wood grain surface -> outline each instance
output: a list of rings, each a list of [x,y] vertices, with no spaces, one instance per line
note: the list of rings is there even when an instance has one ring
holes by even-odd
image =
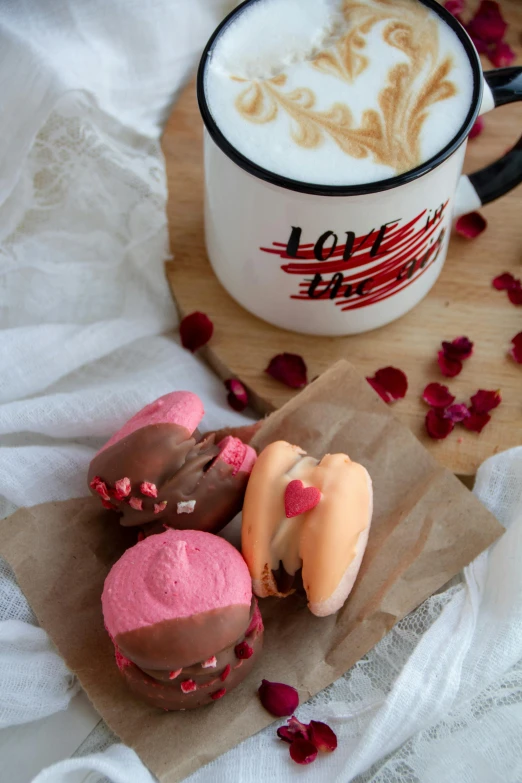
[[[202,354],[223,379],[237,375],[249,389],[255,410],[263,414],[281,405],[295,393],[263,373],[272,355],[285,351],[300,354],[305,358],[311,380],[341,358],[347,358],[365,375],[373,374],[377,368],[392,364],[406,371],[410,384],[406,399],[395,404],[394,411],[446,467],[461,475],[473,475],[482,461],[497,452],[522,443],[522,367],[507,356],[512,337],[522,330],[522,308],[511,305],[505,293],[492,290],[491,279],[505,270],[522,277],[522,187],[482,210],[489,223],[487,231],[472,242],[454,235],[442,275],[426,299],[411,312],[393,324],[360,336],[328,338],[300,335],[278,329],[249,314],[228,295],[214,276],[204,247],[203,196],[202,124],[197,107],[194,84],[189,85],[176,105],[163,137],[169,189],[168,213],[173,261],[167,263],[167,278],[181,315],[197,310],[207,313],[215,325],[214,337]],[[423,390],[429,381],[447,382],[459,401],[466,401],[478,388],[501,389],[504,401],[480,436],[458,427],[446,441],[434,442],[424,432],[425,405],[420,398]],[[467,173],[494,161],[516,142],[522,131],[522,104],[501,107],[485,117],[486,127],[481,136],[469,144],[466,165]],[[475,352],[458,378],[444,380],[437,367],[436,356],[441,340],[467,335],[475,342]],[[502,7],[510,26],[507,39],[518,54],[517,63],[522,63],[522,0],[504,0]]]

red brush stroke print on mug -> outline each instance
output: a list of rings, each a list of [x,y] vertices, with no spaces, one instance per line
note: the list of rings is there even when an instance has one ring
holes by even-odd
[[[302,227],[292,227],[288,243],[273,242],[271,248],[261,246],[260,251],[278,256],[290,262],[282,265],[282,272],[298,277],[295,293],[289,298],[306,301],[331,300],[343,311],[355,310],[383,301],[407,288],[421,276],[436,260],[442,249],[447,229],[443,224],[448,205],[448,200],[436,210],[424,210],[411,221],[403,225],[401,219],[389,222],[361,236],[350,230],[345,232],[346,240],[343,245],[339,243],[339,236],[331,230],[325,231],[314,244],[301,244],[303,231]]]

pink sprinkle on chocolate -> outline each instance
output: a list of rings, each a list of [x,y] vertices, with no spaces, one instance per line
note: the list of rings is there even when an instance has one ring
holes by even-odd
[[[217,660],[216,656],[213,656],[202,662],[201,666],[205,669],[208,668],[215,668],[217,665]]]
[[[461,217],[457,220],[455,228],[457,233],[461,236],[467,239],[474,239],[484,232],[487,227],[487,221],[479,212],[472,212]]]
[[[151,498],[157,498],[158,492],[156,485],[153,483],[145,481],[141,483],[140,488],[140,492],[144,495]]]
[[[252,647],[245,641],[243,641],[234,648],[235,655],[239,659],[249,659],[253,655],[254,651]]]
[[[243,384],[238,379],[229,379],[224,382],[225,387],[229,393],[227,397],[227,401],[231,408],[239,412],[243,411],[248,405],[249,400],[247,391]]]
[[[388,403],[404,398],[408,388],[408,382],[405,373],[401,370],[391,366],[377,370],[373,378],[367,377],[366,379],[383,400]]]
[[[125,477],[115,482],[114,497],[118,500],[122,500],[130,495],[131,491],[131,483],[129,477]]]
[[[318,505],[322,497],[320,490],[314,487],[305,487],[301,480],[296,479],[289,482],[286,488],[284,498],[286,518],[292,518],[298,516],[311,510]]]
[[[325,723],[312,720],[309,725],[308,732],[309,739],[319,752],[331,752],[335,750],[338,744],[337,737],[333,730]]]
[[[169,672],[169,680],[173,680],[177,678],[181,673],[182,672],[182,668],[175,670]]]
[[[422,396],[423,400],[429,405],[434,408],[445,408],[451,405],[455,400],[455,396],[451,394],[447,386],[435,382],[427,385]]]
[[[226,680],[230,673],[231,669],[231,665],[227,663],[227,665],[223,671],[220,676],[220,680],[223,682]]]
[[[311,763],[316,759],[318,752],[317,748],[309,740],[303,739],[296,739],[291,743],[289,751],[293,761],[299,764],[305,765]]]
[[[89,487],[100,496],[102,500],[109,501],[110,497],[106,483],[99,476],[95,476],[90,483]]]
[[[514,361],[522,365],[522,332],[519,332],[512,340],[512,347],[509,352]]]
[[[223,698],[226,693],[226,688],[221,688],[210,695],[212,700],[217,700]]]
[[[444,418],[448,419],[454,423],[460,423],[470,416],[470,412],[468,408],[465,404],[455,404],[449,406],[443,413]]]
[[[186,694],[197,690],[197,685],[193,680],[189,679],[189,680],[182,681],[180,685],[182,692]]]
[[[183,347],[193,352],[195,352],[209,342],[212,336],[214,329],[213,323],[206,314],[199,312],[195,312],[185,317],[181,322],[179,328],[181,340]]]
[[[307,367],[301,355],[286,353],[275,355],[271,360],[265,372],[275,379],[283,383],[291,388],[299,389],[307,386]]]
[[[263,679],[258,691],[261,702],[263,706],[268,712],[276,717],[282,717],[292,715],[295,711],[299,703],[299,698],[297,690],[291,686],[281,683],[276,683]]]
[[[165,500],[158,504],[154,504],[154,514],[158,514],[165,510],[166,506],[167,508],[168,501]]]
[[[108,510],[117,510],[117,507],[115,506],[109,501],[103,498],[102,497],[101,502],[104,508]]]
[[[443,412],[438,409],[430,409],[426,415],[425,424],[427,433],[432,439],[439,440],[445,439],[453,431],[455,424],[449,419],[445,418]]]
[[[143,500],[134,497],[130,497],[128,503],[129,501],[129,504],[134,510],[141,511],[143,510]]]

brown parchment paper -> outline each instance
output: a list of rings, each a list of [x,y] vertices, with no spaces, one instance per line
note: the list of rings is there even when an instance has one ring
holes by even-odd
[[[0,523],[0,550],[13,567],[20,585],[39,619],[100,714],[124,742],[135,749],[149,769],[165,783],[175,783],[273,721],[257,702],[256,689],[262,677],[295,685],[303,701],[331,683],[366,653],[396,622],[447,582],[504,531],[497,521],[454,476],[440,466],[348,363],[340,362],[267,419],[253,440],[257,448],[279,438],[295,442],[319,458],[326,452],[344,451],[367,467],[374,481],[375,512],[368,546],[357,583],[345,607],[335,617],[314,618],[298,595],[282,601],[267,599],[260,602],[266,629],[264,654],[256,670],[235,692],[207,708],[181,713],[164,713],[139,703],[127,691],[115,665],[112,646],[103,628],[100,600],[103,582],[108,570],[125,547],[135,542],[135,533],[121,529],[92,498],[47,504],[22,510]]]

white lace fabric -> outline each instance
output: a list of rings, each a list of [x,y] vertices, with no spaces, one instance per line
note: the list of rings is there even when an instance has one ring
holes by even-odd
[[[158,136],[176,91],[190,71],[205,40],[229,4],[226,0],[46,0],[9,1],[0,6],[0,65],[3,153],[0,171],[0,515],[6,515],[19,506],[85,495],[85,470],[97,447],[140,407],[170,390],[190,388],[204,399],[208,428],[244,421],[228,408],[223,385],[171,335],[177,319],[164,279],[163,262],[168,254],[165,171]],[[294,764],[271,726],[190,777],[193,783],[289,781],[451,783],[518,783],[522,778],[522,574],[522,448],[489,460],[480,470],[475,492],[509,530],[504,537],[465,571],[462,579],[433,597],[401,622],[342,679],[301,707],[298,716],[328,721],[339,734],[339,749],[304,769]],[[66,707],[78,686],[35,619],[6,564],[0,561],[0,727],[34,720]],[[153,780],[134,752],[120,745],[102,723],[75,756],[39,774],[34,783],[71,783],[82,780],[144,783]]]

